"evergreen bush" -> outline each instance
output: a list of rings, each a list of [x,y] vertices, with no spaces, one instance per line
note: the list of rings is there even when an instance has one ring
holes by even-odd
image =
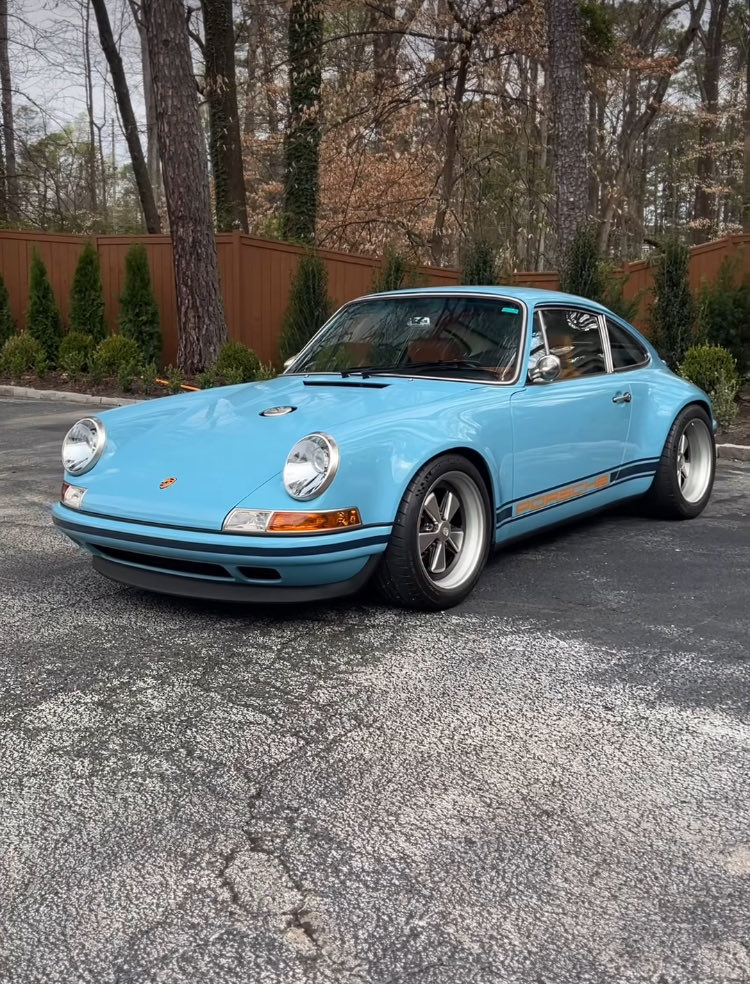
[[[210,371],[224,383],[228,385],[249,382],[257,378],[258,373],[261,367],[260,362],[255,352],[238,341],[228,341],[222,347],[215,363],[210,367]]]
[[[15,327],[11,312],[9,300],[9,293],[1,273],[0,276],[0,349],[4,346],[5,342],[15,333]]]
[[[135,340],[121,335],[111,335],[100,342],[94,351],[91,361],[92,374],[99,380],[106,377],[120,377],[128,372],[132,376],[136,375],[142,361],[139,347]]]
[[[462,253],[460,276],[460,283],[464,285],[483,286],[493,286],[499,284],[498,273],[498,257],[496,247],[486,239],[478,239],[467,243]]]
[[[727,349],[713,345],[700,345],[689,348],[679,367],[679,374],[701,388],[711,399],[714,414],[720,426],[729,427],[738,413],[736,398],[740,383],[735,360],[731,353]]]
[[[105,307],[102,284],[99,257],[93,243],[88,242],[79,256],[72,285],[70,303],[70,332],[89,335],[96,344],[107,336],[108,331],[104,313]]]
[[[650,312],[656,347],[669,366],[674,369],[681,363],[694,340],[697,309],[689,284],[689,247],[677,240],[672,240],[666,243],[664,251],[657,260],[654,271],[654,285],[655,299]]]
[[[28,333],[14,335],[7,339],[0,351],[0,371],[7,374],[12,378],[17,379],[28,373],[33,373],[41,377],[46,370],[45,352],[41,343]]]
[[[56,365],[60,345],[63,335],[63,323],[57,307],[45,265],[38,252],[34,249],[30,267],[29,303],[26,323],[28,333],[41,344],[46,361],[51,367]]]
[[[736,285],[737,261],[725,257],[720,267],[715,281],[712,285],[704,281],[698,293],[698,326],[701,339],[712,345],[724,347],[732,353],[741,372],[745,372],[750,365],[750,282],[746,279]]]
[[[592,225],[583,225],[578,229],[565,258],[560,283],[560,290],[598,302],[602,302],[606,287],[604,268],[599,256],[595,233]]]
[[[161,360],[162,339],[158,306],[153,293],[146,249],[142,244],[133,244],[128,250],[125,260],[125,280],[120,300],[121,307],[118,322],[122,336],[135,342],[141,354],[141,362],[159,364]]]
[[[372,291],[376,293],[397,290],[412,285],[413,277],[413,271],[405,256],[400,252],[388,249],[384,254],[381,268],[376,273],[373,279]]]
[[[297,272],[292,280],[289,303],[283,319],[279,344],[281,358],[285,360],[297,354],[329,317],[333,306],[327,292],[328,277],[324,263],[314,252],[310,251],[302,255]]]
[[[94,338],[87,333],[76,331],[71,331],[63,337],[58,354],[58,367],[72,378],[89,370],[95,345]]]

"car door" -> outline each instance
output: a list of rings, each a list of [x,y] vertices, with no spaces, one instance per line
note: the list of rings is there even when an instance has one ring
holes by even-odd
[[[561,360],[560,375],[553,382],[533,382],[527,377],[525,385],[512,395],[511,404],[514,449],[513,514],[515,532],[523,532],[517,525],[539,526],[542,513],[546,523],[595,505],[591,498],[609,483],[609,475],[624,461],[630,425],[632,398],[627,378],[613,372],[604,316],[583,306],[556,304],[538,306],[534,312],[529,367],[533,367],[540,355],[552,353]]]

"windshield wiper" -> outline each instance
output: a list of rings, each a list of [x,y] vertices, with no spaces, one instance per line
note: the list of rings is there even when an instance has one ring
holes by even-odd
[[[345,377],[355,374],[360,374],[365,378],[371,375],[386,374],[398,371],[408,374],[414,371],[440,367],[459,369],[466,368],[481,370],[492,374],[491,370],[477,362],[469,360],[428,360],[415,362],[394,364],[389,366],[375,365],[352,367],[341,371],[341,376]]]

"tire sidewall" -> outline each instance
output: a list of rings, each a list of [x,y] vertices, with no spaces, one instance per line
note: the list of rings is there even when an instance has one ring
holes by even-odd
[[[716,452],[715,439],[710,418],[704,409],[697,405],[690,405],[682,410],[676,418],[669,433],[662,455],[657,480],[662,489],[662,496],[667,493],[674,509],[682,518],[694,518],[703,511],[710,497],[714,482],[716,466]],[[679,485],[676,470],[676,456],[680,437],[691,420],[699,420],[706,426],[711,443],[712,453],[711,475],[705,491],[700,500],[692,502],[686,499]]]
[[[436,459],[422,467],[409,484],[405,496],[406,501],[402,521],[404,531],[413,554],[411,566],[413,577],[420,592],[431,607],[440,608],[449,607],[460,602],[472,591],[478,580],[486,563],[490,551],[492,510],[488,491],[484,480],[478,469],[468,459],[456,454],[449,454]],[[484,542],[481,556],[472,575],[461,586],[451,589],[444,589],[430,579],[423,567],[418,549],[418,527],[422,507],[430,490],[444,474],[458,471],[466,474],[476,486],[483,503],[485,520]]]

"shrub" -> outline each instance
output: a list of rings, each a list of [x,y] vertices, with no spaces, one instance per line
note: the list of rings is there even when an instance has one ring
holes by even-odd
[[[605,261],[600,266],[603,282],[603,292],[599,301],[625,321],[633,322],[638,314],[642,298],[647,292],[648,288],[642,288],[629,300],[624,297],[624,288],[629,278],[629,274],[623,274],[615,268],[613,264]]]
[[[10,309],[9,294],[7,287],[1,274],[0,275],[0,349],[4,346],[5,342],[15,333],[15,327]]]
[[[656,347],[667,363],[674,369],[681,363],[694,339],[696,318],[696,305],[690,290],[688,274],[690,253],[688,247],[676,239],[665,244],[665,250],[657,260],[654,272],[654,284],[655,298],[651,312],[651,317]]]
[[[460,284],[478,286],[482,285],[493,286],[499,283],[498,274],[498,257],[496,247],[486,239],[479,239],[470,242],[465,246],[462,256],[460,276]]]
[[[95,349],[91,362],[92,374],[99,379],[106,377],[120,377],[127,373],[136,374],[141,363],[141,359],[139,347],[135,341],[122,335],[111,335],[100,342]]]
[[[102,285],[99,257],[94,245],[90,242],[85,245],[79,257],[75,272],[71,291],[70,330],[73,333],[89,335],[96,342],[103,340],[108,334],[104,313],[105,306]]]
[[[27,332],[41,344],[47,363],[56,366],[60,344],[63,336],[63,325],[44,263],[35,249],[31,259],[30,276],[29,305],[27,315]]]
[[[275,366],[271,363],[261,364],[255,378],[257,381],[275,379],[279,374]]]
[[[156,379],[158,375],[157,366],[153,363],[149,363],[142,366],[140,370],[140,383],[141,389],[144,394],[151,394],[156,388]]]
[[[118,322],[122,336],[135,342],[144,362],[159,364],[161,359],[162,339],[158,306],[154,297],[145,247],[140,244],[134,244],[128,250],[125,260],[125,280],[120,300],[121,307]]]
[[[324,263],[310,250],[301,257],[298,269],[292,281],[289,302],[282,324],[279,347],[281,358],[284,360],[298,353],[329,317],[333,306],[327,292],[327,273]]]
[[[44,349],[39,341],[27,333],[22,333],[8,338],[0,351],[0,370],[14,378],[19,378],[26,373],[32,372],[39,376],[43,375],[46,369],[46,363]]]
[[[560,283],[560,290],[584,297],[601,303],[606,289],[604,267],[600,261],[594,228],[590,225],[583,225],[578,229],[565,257]]]
[[[397,251],[393,250],[386,250],[381,268],[373,278],[372,292],[383,292],[397,290],[410,285],[413,278],[413,271],[405,256]]]
[[[679,374],[705,391],[710,398],[717,421],[723,427],[729,427],[737,414],[736,397],[740,382],[734,358],[729,351],[719,346],[709,345],[698,345],[689,349],[679,367]]]
[[[72,377],[88,370],[92,359],[95,342],[91,335],[77,331],[71,331],[63,337],[60,347],[58,358],[58,365],[60,369]]]
[[[730,351],[737,362],[741,373],[748,368],[750,355],[750,283],[746,280],[739,284],[735,283],[737,268],[736,261],[725,258],[720,267],[715,281],[712,285],[704,281],[698,294],[698,325],[701,339],[709,344],[723,347]]]
[[[181,392],[181,388],[184,381],[184,375],[181,368],[170,365],[165,368],[165,374],[168,385],[168,389],[171,394],[177,394]]]
[[[238,341],[228,341],[222,347],[215,363],[210,367],[214,375],[220,378],[227,384],[234,384],[248,382],[255,379],[260,369],[260,362],[255,352]]]
[[[202,390],[216,387],[219,384],[214,371],[209,367],[201,373],[196,376],[196,385]]]

